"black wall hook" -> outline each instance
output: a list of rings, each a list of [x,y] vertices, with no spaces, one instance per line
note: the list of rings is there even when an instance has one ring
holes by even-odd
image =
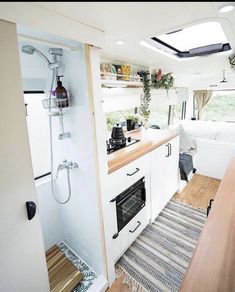
[[[27,201],[26,203],[26,207],[28,218],[28,220],[34,219],[32,218],[35,216],[36,212],[36,204],[32,201]]]

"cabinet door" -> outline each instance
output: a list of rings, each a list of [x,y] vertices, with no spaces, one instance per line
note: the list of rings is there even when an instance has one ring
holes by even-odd
[[[178,136],[173,139],[152,151],[151,154],[151,208],[151,221],[153,222],[158,215],[169,201],[174,194],[178,188],[178,173],[179,151],[179,138]]]
[[[166,192],[166,203],[168,202],[178,189],[178,174],[179,154],[179,136],[176,137],[169,141],[170,151],[170,156],[166,158],[166,167],[167,165],[166,180],[167,181],[165,190]]]
[[[168,148],[166,144],[164,144],[151,152],[151,221],[153,221],[161,211],[164,206],[165,202],[166,192],[166,179],[167,173],[166,175],[167,169],[166,158],[168,152]]]

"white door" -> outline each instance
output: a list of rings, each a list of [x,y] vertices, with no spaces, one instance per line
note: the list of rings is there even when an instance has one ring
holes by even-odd
[[[34,201],[37,205],[36,197],[27,131],[21,79],[18,48],[17,41],[16,26],[12,23],[0,20],[0,78],[1,82],[0,97],[1,112],[0,117],[0,222],[0,291],[5,292],[10,292],[14,291],[23,292],[45,292],[49,291],[49,285],[40,224],[39,222],[38,211],[32,220],[28,220],[26,210],[26,201]]]

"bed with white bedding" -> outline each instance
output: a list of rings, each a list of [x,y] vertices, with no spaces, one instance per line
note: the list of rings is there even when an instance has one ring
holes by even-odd
[[[183,120],[178,124],[171,127],[175,128],[179,128],[179,124],[183,127],[184,130],[188,135],[190,141],[191,138],[194,143],[196,142],[196,149],[193,158],[194,166],[197,170],[197,173],[207,176],[219,179],[222,179],[226,168],[229,161],[231,157],[235,156],[235,123],[218,122],[202,121],[197,121]]]

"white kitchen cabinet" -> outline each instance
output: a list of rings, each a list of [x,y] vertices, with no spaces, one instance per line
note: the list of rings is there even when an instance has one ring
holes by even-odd
[[[108,175],[107,180],[107,196],[105,201],[104,209],[106,214],[106,218],[108,218],[107,227],[109,236],[108,241],[109,251],[112,256],[113,261],[116,261],[125,251],[129,246],[137,237],[140,233],[146,226],[149,222],[150,216],[150,209],[149,211],[150,201],[150,154],[146,154]],[[121,193],[127,189],[143,177],[145,178],[145,182],[146,198],[145,206],[133,217],[122,230],[118,233],[117,221],[117,217],[116,202],[112,200]],[[117,238],[114,234],[118,234]]]
[[[108,184],[110,185],[109,194],[109,198],[110,200],[115,197],[130,186],[136,182],[136,181],[145,176],[146,173],[150,163],[150,159],[148,154],[142,156],[128,164],[120,168],[112,173],[108,175]]]
[[[134,241],[143,230],[149,222],[148,223],[147,212],[147,208],[145,205],[145,207],[141,209],[131,221],[120,231],[119,236],[115,239],[113,239],[113,257],[115,263],[127,249]]]
[[[179,138],[177,135],[176,137],[152,151],[151,152],[150,180],[151,182],[151,200],[150,204],[151,208],[151,221],[153,222],[158,215],[177,190],[178,188],[178,174],[179,152]]]

